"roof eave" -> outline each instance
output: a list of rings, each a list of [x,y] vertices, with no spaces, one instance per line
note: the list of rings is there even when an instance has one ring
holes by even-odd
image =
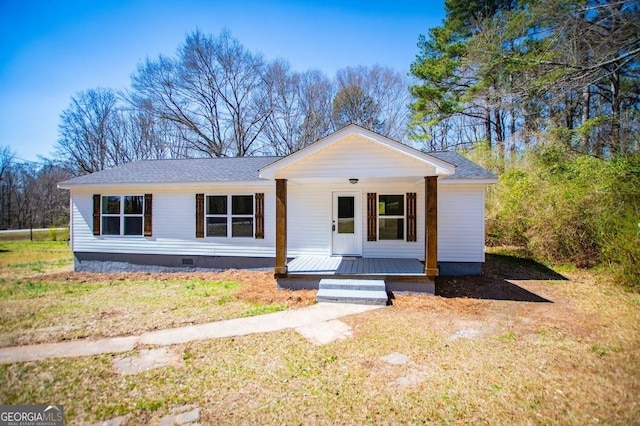
[[[438,180],[439,184],[451,185],[472,184],[481,184],[485,185],[492,184],[498,184],[498,178],[448,178]]]
[[[227,187],[250,186],[270,186],[274,184],[269,180],[262,179],[256,180],[236,180],[214,181],[198,181],[176,182],[124,182],[82,183],[62,182],[58,184],[58,188],[67,190],[76,189],[107,188],[153,188],[182,187]]]

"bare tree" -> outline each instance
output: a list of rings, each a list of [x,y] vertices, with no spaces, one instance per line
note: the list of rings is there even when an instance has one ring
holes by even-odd
[[[328,135],[332,130],[332,101],[334,88],[330,80],[323,74],[319,71],[313,70],[302,73],[300,77],[301,105],[304,117],[300,132],[300,139],[298,144],[300,148],[308,145]]]
[[[31,200],[30,205],[32,210],[33,226],[44,228],[52,226],[59,226],[67,224],[69,219],[69,195],[68,191],[57,188],[58,183],[71,177],[69,171],[52,161],[45,159],[41,159],[41,163],[37,167],[32,185],[27,196]]]
[[[14,154],[8,146],[4,146],[0,148],[0,229],[6,229],[7,225],[6,224],[10,204],[7,199],[8,189],[9,185],[7,181],[8,180],[11,168],[14,158]]]
[[[117,96],[111,89],[91,89],[79,93],[72,97],[70,106],[61,115],[61,122],[59,126],[59,138],[56,148],[56,155],[60,158],[64,159],[67,167],[74,175],[78,175],[94,172],[118,164],[119,141],[114,141],[114,134],[118,130],[114,128],[117,103]]]
[[[140,66],[133,76],[133,91],[129,99],[135,106],[157,119],[172,122],[190,148],[209,156],[249,155],[259,150],[258,140],[270,110],[264,106],[264,94],[261,90],[264,85],[264,62],[261,56],[249,52],[227,31],[223,31],[218,37],[206,36],[199,32],[189,35],[175,58],[160,56],[156,61],[148,60]]]
[[[337,93],[334,99],[334,115],[336,127],[341,127],[347,123],[352,122],[391,138],[398,140],[403,140],[407,134],[408,118],[408,105],[411,99],[408,79],[400,73],[390,68],[378,66],[369,67],[359,66],[339,70],[336,75],[336,86]]]
[[[265,74],[269,112],[264,130],[264,136],[269,150],[277,155],[288,155],[327,135],[330,130],[331,120],[331,82],[317,70],[304,73],[292,72],[288,63],[281,61],[276,61],[269,65]]]

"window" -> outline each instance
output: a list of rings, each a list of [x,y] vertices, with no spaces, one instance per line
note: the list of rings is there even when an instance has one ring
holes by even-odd
[[[102,235],[143,235],[143,228],[144,196],[139,195],[117,196],[107,195],[109,196],[102,196],[101,208],[102,224]]]
[[[379,240],[404,240],[405,217],[404,200],[404,195],[380,195],[378,199],[378,225],[379,229],[378,236]]]
[[[254,204],[253,195],[226,195],[222,196],[206,196],[206,237],[247,237],[252,238],[254,234]]]

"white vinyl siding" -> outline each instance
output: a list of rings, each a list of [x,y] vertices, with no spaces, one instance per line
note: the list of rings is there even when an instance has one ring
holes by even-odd
[[[332,191],[342,189],[354,190],[345,186],[338,188],[334,185],[324,184],[303,184],[288,183],[288,201],[288,217],[287,221],[288,235],[288,256],[293,257],[301,255],[331,255],[332,219]]]
[[[302,184],[289,183],[288,188],[288,256],[293,257],[301,255],[331,255],[332,191],[361,191],[361,209],[363,257],[424,258],[424,183],[387,184],[361,183],[354,185],[346,183]],[[259,187],[256,192],[265,192],[265,239],[246,238],[195,239],[195,195],[203,189],[156,190],[140,189],[139,193],[152,192],[154,197],[153,216],[154,237],[140,237],[94,236],[91,229],[92,219],[92,194],[98,190],[72,190],[73,251],[85,252],[226,256],[275,257],[275,189],[270,187]],[[438,185],[438,260],[448,262],[484,262],[484,185],[449,185]],[[366,195],[369,191],[379,194],[405,194],[409,192],[417,192],[417,242],[390,240],[366,241]],[[251,188],[229,188],[229,195],[251,192]],[[116,191],[102,190],[106,194]]]
[[[361,136],[351,135],[343,143],[330,145],[307,158],[301,160],[278,172],[278,174],[289,179],[302,178],[344,178],[385,177],[411,176],[422,177],[431,175],[435,172],[435,168],[418,161],[405,155],[371,142]]]
[[[484,204],[485,185],[438,185],[438,261],[447,262],[484,262],[485,234],[485,209]]]
[[[94,236],[92,232],[93,194],[111,194],[121,192],[112,188],[105,188],[84,190],[76,189],[71,191],[72,199],[71,203],[73,231],[73,250],[77,252],[92,252],[146,254],[225,256],[258,257],[275,257],[275,188],[262,186],[250,187],[234,187],[226,189],[228,195],[265,193],[265,239],[245,238],[235,238],[219,239],[211,238],[195,239],[195,193],[211,193],[214,189],[198,188],[188,188],[166,189],[132,188],[129,193],[153,193],[153,237]],[[215,188],[216,193],[221,193],[220,188]]]

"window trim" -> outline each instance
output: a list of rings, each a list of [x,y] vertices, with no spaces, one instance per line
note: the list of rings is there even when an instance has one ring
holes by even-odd
[[[407,241],[407,221],[406,194],[401,194],[387,193],[383,194],[377,193],[376,216],[376,221],[377,241]],[[398,238],[390,239],[382,238],[382,233],[380,229],[380,219],[403,219],[403,238]],[[398,196],[402,197],[402,201],[403,215],[380,215],[380,197],[384,197],[386,196]]]
[[[256,209],[255,205],[256,199],[256,195],[247,193],[238,193],[234,194],[205,194],[204,199],[204,238],[223,239],[256,239]],[[226,236],[221,236],[209,235],[207,223],[210,217],[226,217]],[[241,236],[233,236],[233,218],[251,218],[252,224],[252,230],[251,235]],[[250,204],[252,212],[251,214],[233,214],[233,197],[251,197],[251,201]],[[208,210],[209,197],[226,197],[226,214],[210,214],[206,211]]]
[[[100,236],[111,237],[115,237],[136,238],[145,236],[145,194],[115,194],[100,194]],[[142,201],[141,209],[141,213],[137,214],[131,213],[125,213],[125,203],[124,201],[125,197],[140,197]],[[125,218],[138,217],[141,221],[141,232],[138,234],[125,234]],[[119,197],[119,213],[103,213],[104,199],[111,197]],[[111,217],[115,217],[119,218],[119,234],[111,234],[105,233],[104,218],[108,218]]]

